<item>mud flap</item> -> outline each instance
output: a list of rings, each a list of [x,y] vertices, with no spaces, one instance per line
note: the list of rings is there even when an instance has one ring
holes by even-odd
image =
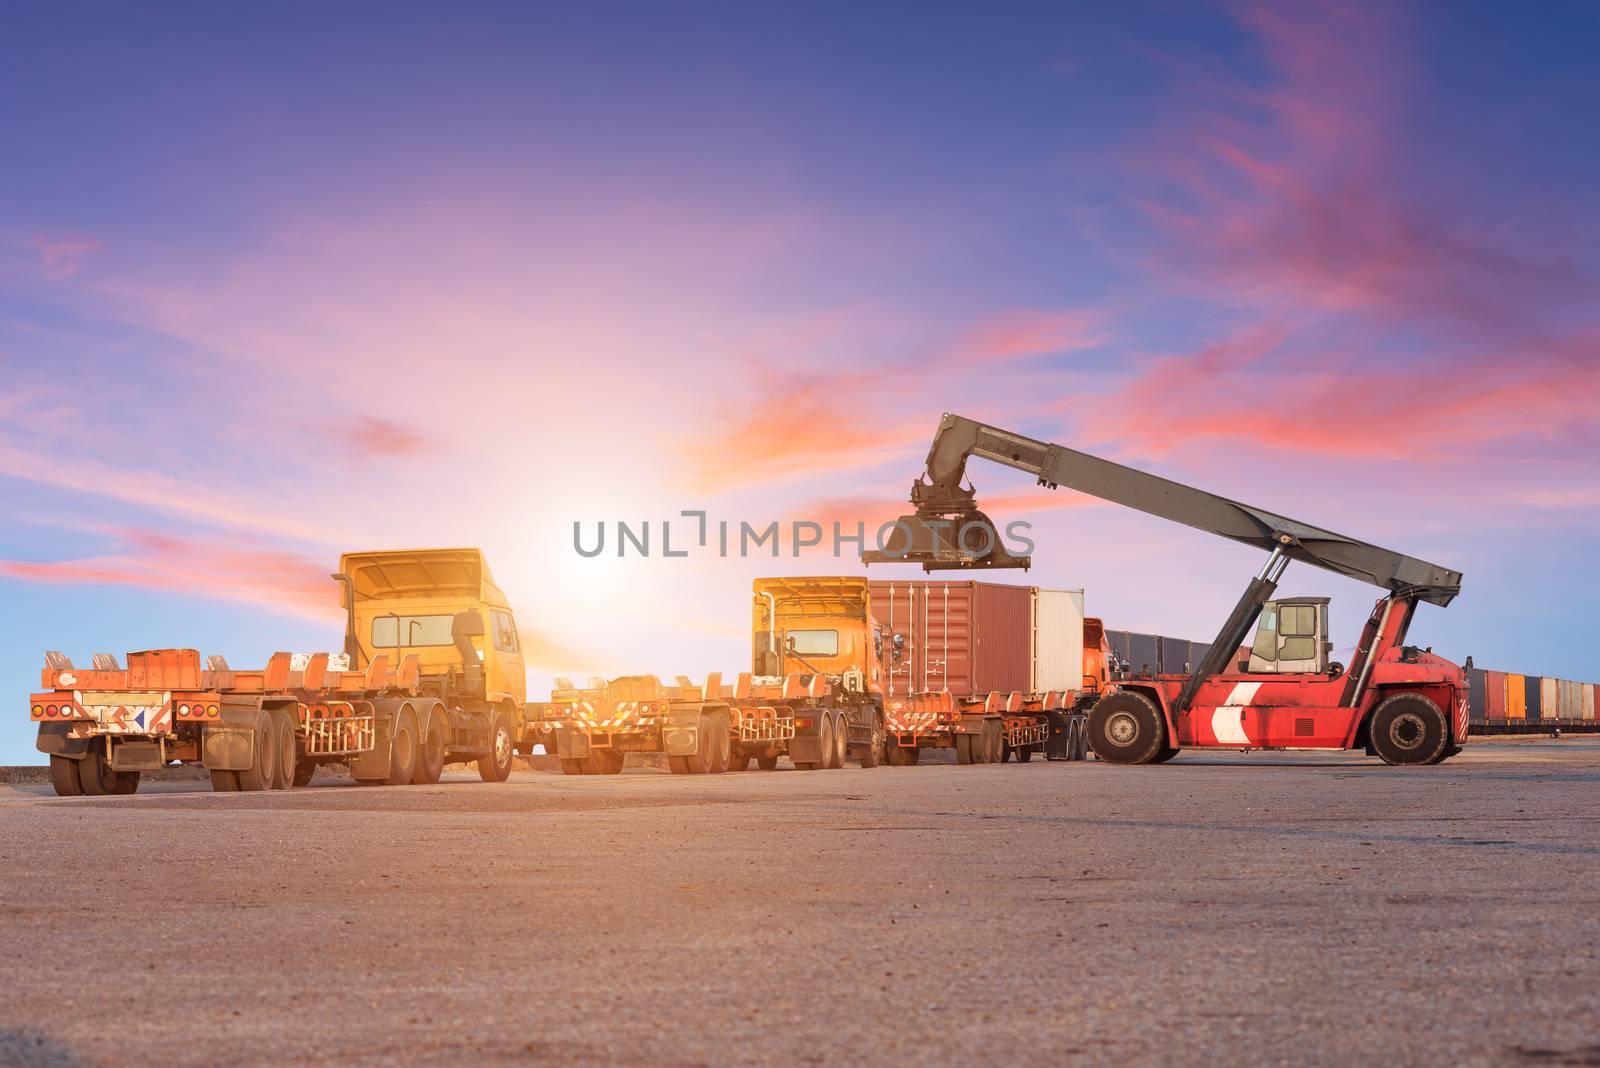
[[[42,753],[74,759],[81,759],[86,756],[91,739],[87,737],[73,737],[69,735],[71,724],[61,722],[40,724],[36,747]]]
[[[151,738],[123,740],[112,745],[110,765],[113,770],[120,772],[153,771],[158,770],[164,766],[166,762],[162,744],[159,740]]]
[[[572,730],[559,731],[556,740],[556,753],[562,759],[582,759],[590,756],[591,748],[589,738],[580,731]]]
[[[813,763],[820,764],[824,762],[824,756],[821,750],[819,735],[813,733],[808,735],[798,735],[790,740],[788,744],[788,750],[791,760],[797,763]]]

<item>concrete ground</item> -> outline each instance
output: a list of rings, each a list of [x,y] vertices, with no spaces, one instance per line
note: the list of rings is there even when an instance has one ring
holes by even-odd
[[[0,1064],[525,1062],[672,1065],[736,1063],[1600,1064],[1600,743],[1570,739],[1478,743],[1442,767],[1395,770],[1358,755],[1181,756],[1165,767],[1119,768],[1093,762],[677,777],[647,768],[604,779],[521,771],[505,786],[459,776],[435,787],[363,788],[332,781],[289,793],[213,795],[194,783],[161,784],[134,797],[54,799],[43,786],[0,786]]]

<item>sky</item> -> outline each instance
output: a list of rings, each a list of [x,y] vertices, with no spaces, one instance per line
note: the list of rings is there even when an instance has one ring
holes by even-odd
[[[586,559],[573,550],[573,524],[662,522],[701,509],[715,522],[878,521],[895,517],[946,410],[1135,465],[1465,572],[1455,605],[1420,610],[1412,640],[1484,666],[1600,681],[1593,603],[1600,590],[1600,209],[1600,81],[1591,71],[1600,10],[1584,3],[1260,4],[146,4],[6,4],[0,61],[0,689],[14,697],[0,724],[0,763],[37,763],[24,705],[44,657],[189,645],[252,666],[279,650],[338,649],[343,619],[329,575],[342,549],[480,545],[518,612],[535,696],[555,675],[735,672],[749,661],[749,581],[759,574],[860,573],[850,555]],[[1035,568],[1000,580],[1085,588],[1088,610],[1115,627],[1208,639],[1260,563],[1259,552],[974,463],[971,478],[997,518],[1032,522]],[[1349,645],[1379,591],[1307,568],[1290,568],[1283,592],[1333,595],[1336,644]]]

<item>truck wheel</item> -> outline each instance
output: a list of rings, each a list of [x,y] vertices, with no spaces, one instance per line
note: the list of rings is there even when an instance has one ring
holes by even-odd
[[[317,766],[316,762],[309,759],[300,759],[295,766],[292,779],[292,787],[297,788],[302,788],[308,785],[314,778]]]
[[[674,774],[690,774],[689,757],[685,756],[669,755],[668,760],[669,770]]]
[[[52,786],[58,796],[81,796],[83,791],[79,777],[79,767],[80,761],[61,756],[51,755],[50,760],[50,770]]]
[[[427,735],[418,748],[416,766],[411,780],[414,784],[427,785],[439,782],[444,767],[447,745],[445,718],[446,714],[442,708],[436,707],[429,717]]]
[[[503,713],[495,718],[491,732],[491,748],[489,753],[479,758],[476,763],[480,778],[486,782],[504,782],[508,780],[512,770],[514,758],[514,740],[509,720]]]
[[[870,741],[866,748],[861,753],[859,762],[862,768],[873,768],[879,766],[882,760],[885,748],[885,738],[886,734],[882,717],[874,714],[872,734]]]
[[[1379,703],[1372,715],[1369,731],[1372,746],[1383,761],[1391,765],[1418,765],[1432,763],[1441,758],[1449,742],[1448,723],[1443,713],[1433,701],[1421,694],[1400,693],[1389,696]]]
[[[834,745],[832,758],[828,766],[835,769],[843,768],[847,760],[849,743],[849,723],[847,717],[843,714],[838,714],[833,717],[834,723]]]
[[[732,753],[729,717],[725,714],[717,714],[712,721],[711,755],[712,763],[712,773],[723,773],[729,770],[732,759]]]
[[[128,772],[114,772],[114,779],[112,793],[118,795],[131,795],[136,793],[141,779],[141,772],[136,771]]]
[[[728,768],[729,772],[742,772],[748,770],[754,758],[749,754],[742,751],[736,751],[732,754]]]
[[[755,758],[757,766],[760,770],[767,771],[772,771],[776,770],[780,757],[775,754],[772,755],[760,755]]]
[[[582,759],[561,759],[560,763],[562,770],[565,775],[581,775],[585,773],[584,763],[586,762]]]
[[[620,774],[623,769],[625,761],[625,755],[622,751],[606,750],[600,754],[600,774],[609,775]]]
[[[297,768],[297,750],[294,720],[287,708],[278,708],[273,711],[275,743],[277,747],[276,776],[271,788],[287,790],[292,787]]]
[[[236,772],[240,791],[252,791],[270,789],[275,779],[277,754],[272,714],[264,709],[258,710],[252,743],[252,766]]]
[[[237,771],[230,770],[210,769],[210,776],[213,792],[238,792],[240,789]]]
[[[390,769],[384,784],[391,786],[409,784],[414,776],[418,749],[415,718],[407,708],[398,717],[390,748]]]
[[[1016,759],[1018,763],[1026,763],[1031,761],[1034,751],[1032,745],[1025,745],[1014,749]]]
[[[833,749],[833,734],[832,717],[824,712],[817,717],[819,761],[813,762],[794,761],[797,770],[809,771],[828,767]]]
[[[1097,700],[1089,717],[1088,732],[1089,743],[1100,758],[1112,763],[1137,764],[1151,762],[1165,745],[1165,732],[1161,717],[1155,705],[1144,694],[1124,689]]]
[[[985,736],[987,740],[985,763],[996,763],[1000,762],[1005,748],[1004,727],[1000,721],[995,720],[987,722]]]

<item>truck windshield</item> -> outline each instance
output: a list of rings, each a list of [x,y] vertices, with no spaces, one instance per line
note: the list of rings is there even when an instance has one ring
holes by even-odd
[[[793,644],[787,649],[801,656],[834,656],[838,654],[838,632],[834,630],[789,630],[785,639]]]
[[[421,616],[399,615],[380,616],[374,619],[372,627],[372,646],[379,648],[429,646],[445,646],[453,644],[452,635],[452,615],[446,614]]]

